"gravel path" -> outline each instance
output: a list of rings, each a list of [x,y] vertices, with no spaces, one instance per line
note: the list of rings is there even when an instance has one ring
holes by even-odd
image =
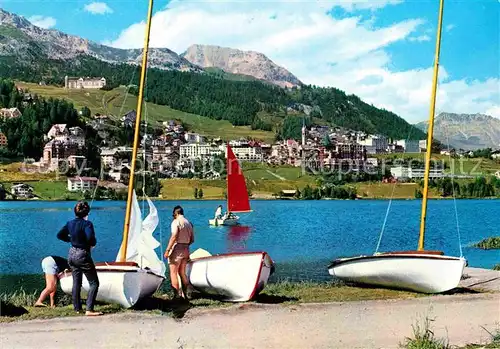
[[[0,348],[12,348],[126,348],[265,348],[397,348],[399,343],[412,334],[412,324],[426,316],[436,319],[431,326],[437,336],[449,338],[450,344],[457,345],[485,342],[490,337],[481,325],[490,331],[500,329],[500,294],[494,294],[439,296],[405,300],[349,302],[321,304],[283,305],[262,305],[246,304],[224,309],[190,309],[180,321],[170,317],[143,313],[125,313],[93,318],[63,318],[48,320],[38,320],[0,324]]]

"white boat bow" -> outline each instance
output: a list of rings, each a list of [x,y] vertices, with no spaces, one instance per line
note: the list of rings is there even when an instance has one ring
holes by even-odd
[[[201,257],[190,260],[187,266],[187,274],[191,284],[194,288],[203,293],[214,295],[222,296],[225,300],[235,302],[244,302],[252,299],[264,289],[270,276],[274,271],[274,263],[270,257],[266,252],[243,252],[241,253],[232,253]]]

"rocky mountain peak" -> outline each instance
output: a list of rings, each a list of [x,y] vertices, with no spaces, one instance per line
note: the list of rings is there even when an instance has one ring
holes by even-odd
[[[213,67],[221,69],[229,73],[253,76],[258,79],[264,80],[283,87],[290,87],[303,85],[301,81],[291,73],[284,68],[275,63],[262,53],[251,51],[247,51],[212,45],[200,45],[196,44],[191,46],[180,56],[185,58],[192,63],[204,68]]]
[[[491,116],[483,114],[467,114],[447,113],[443,112],[436,116],[434,128],[434,136],[447,146],[448,142],[452,147],[468,150],[472,150],[490,147],[495,149],[500,147],[500,120]],[[429,122],[425,121],[415,125],[423,130],[426,130]]]

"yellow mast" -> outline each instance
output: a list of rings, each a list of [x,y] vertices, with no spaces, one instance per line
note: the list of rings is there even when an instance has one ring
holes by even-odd
[[[440,0],[440,5],[438,21],[437,39],[436,44],[434,67],[434,73],[432,90],[429,121],[427,144],[425,163],[424,186],[422,208],[421,214],[420,233],[418,246],[418,250],[420,251],[424,250],[424,244],[425,230],[427,206],[430,165],[430,161],[432,150],[432,145],[434,122],[436,94],[438,78],[439,60],[441,35],[444,0]]]
[[[128,241],[128,235],[130,223],[133,192],[134,188],[135,171],[139,134],[142,111],[144,86],[147,66],[147,61],[152,14],[153,6],[153,0],[149,0],[149,5],[147,20],[142,61],[142,66],[138,98],[137,107],[137,114],[135,122],[135,128],[133,148],[132,159],[128,189],[128,194],[124,227],[122,244],[121,246],[120,261],[126,261],[126,256]]]

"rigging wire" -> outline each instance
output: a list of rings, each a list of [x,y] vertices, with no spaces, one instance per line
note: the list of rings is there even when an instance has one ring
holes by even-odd
[[[397,183],[397,181],[393,183],[391,195],[382,226],[377,245],[374,254],[377,254],[379,250],[380,246],[386,226],[389,214],[391,208],[395,190]],[[409,140],[411,136],[413,128],[409,130],[409,132],[407,138],[406,137],[405,149],[403,152],[403,156],[406,151],[406,144]],[[404,160],[404,155],[403,158]]]
[[[120,108],[119,115],[122,115],[123,110],[125,105],[130,87],[135,76],[135,70],[133,70],[132,76],[127,86],[124,94],[124,98]],[[90,208],[91,208],[93,203],[95,200],[96,193],[100,183],[103,176],[103,166],[102,161],[101,159],[100,168],[100,174],[92,195],[91,198]],[[105,103],[105,99],[107,92],[103,94],[102,100],[103,108],[107,113],[108,111],[108,106],[106,102]]]
[[[143,166],[142,170],[143,174],[142,188],[143,196],[142,205],[143,207],[142,212],[145,212],[145,199],[148,198],[145,191],[146,185],[146,174],[147,160],[146,155],[147,133],[147,129],[149,117],[149,112],[147,103],[145,102],[147,90],[146,85],[147,87],[148,75],[148,69],[146,69],[144,87],[145,85],[143,105],[144,115],[144,136],[143,141],[144,139],[143,150]],[[159,260],[162,261],[163,242],[162,225],[159,221],[160,235],[160,251]]]
[[[458,212],[456,200],[455,183],[454,178],[455,170],[455,166],[453,163],[453,169],[451,172],[451,179],[453,195],[454,207],[456,222],[457,233],[458,237],[459,247],[460,257],[463,257],[463,253],[461,239],[461,235],[460,231],[459,222]],[[451,156],[449,137],[449,135],[447,131],[445,131],[446,133],[448,148],[448,155],[449,161],[451,166],[452,161]]]

